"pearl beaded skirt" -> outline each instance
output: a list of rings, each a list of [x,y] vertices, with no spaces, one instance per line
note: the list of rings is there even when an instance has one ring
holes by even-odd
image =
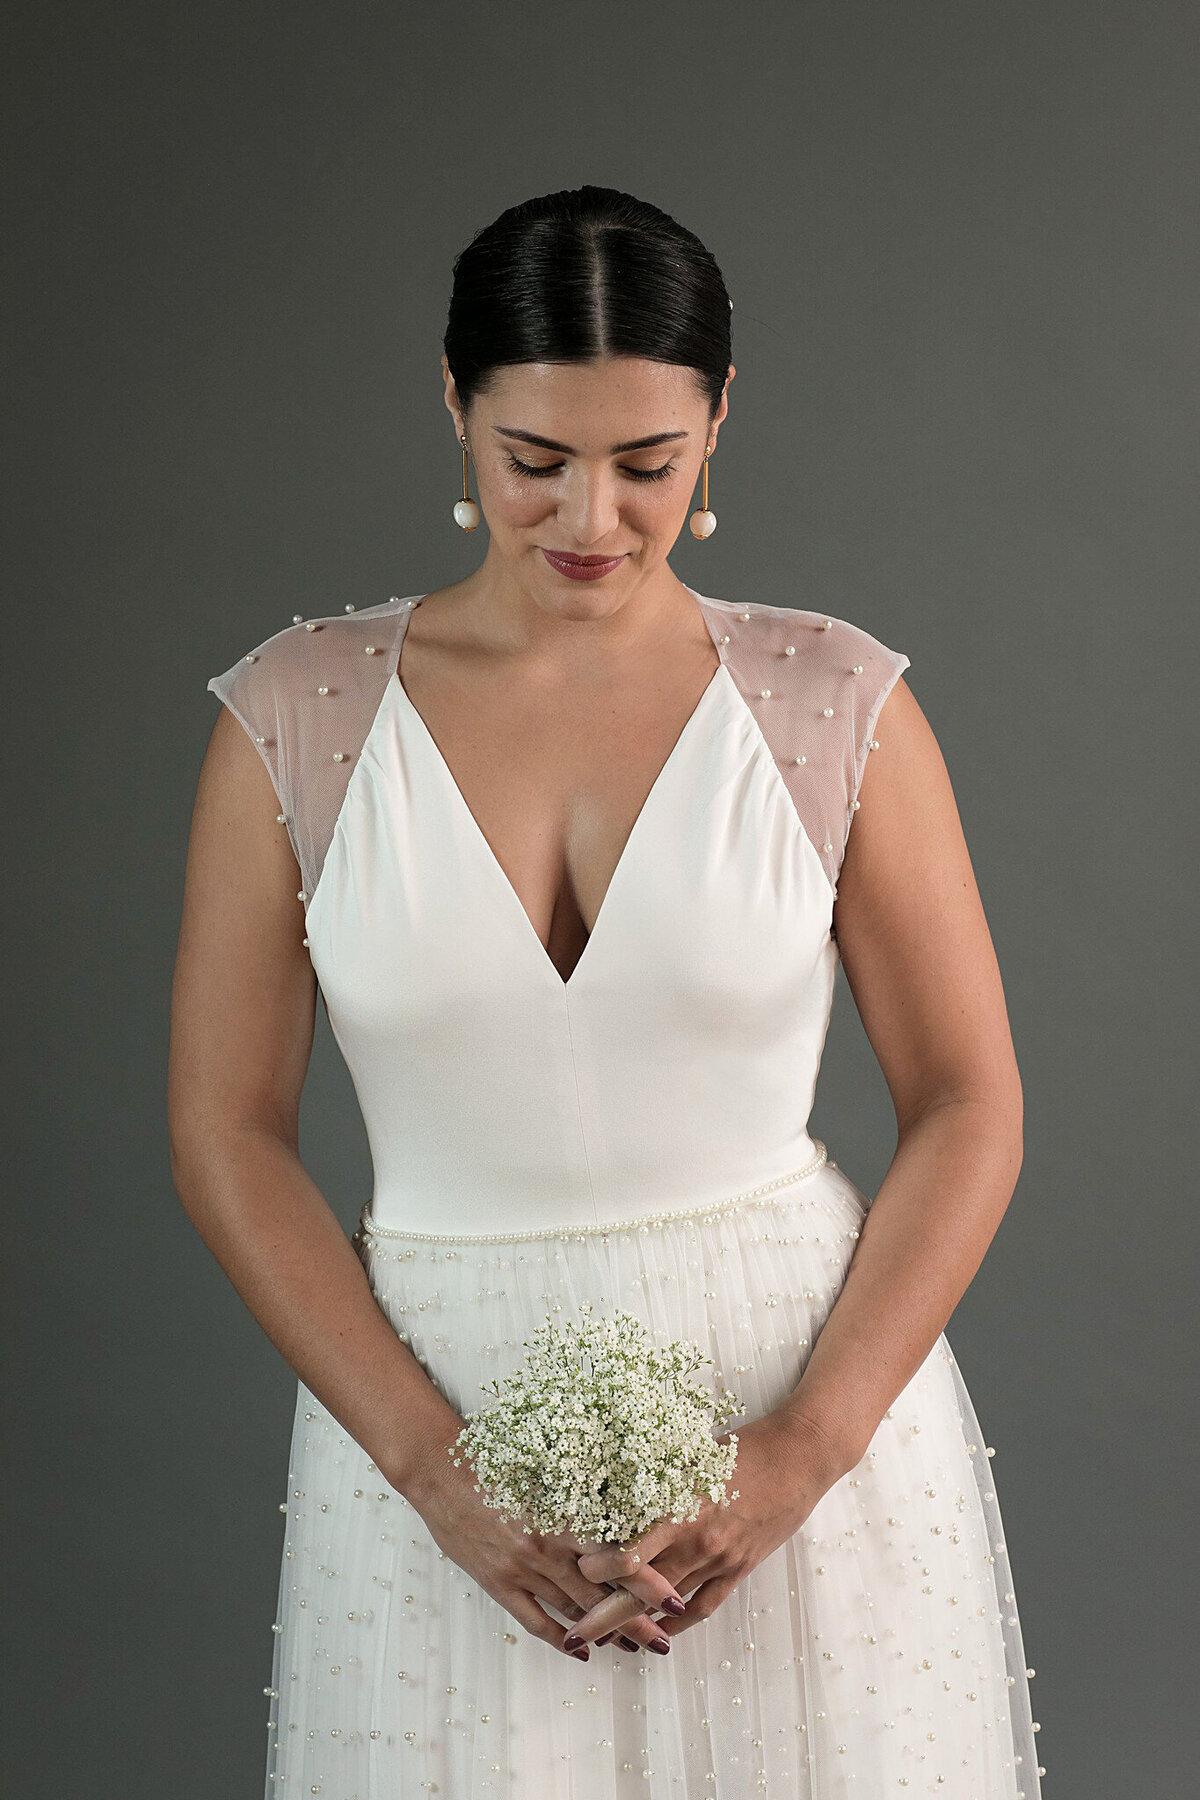
[[[861,1462],[830,1489],[797,1533],[763,1561],[708,1619],[674,1637],[666,1657],[602,1646],[583,1664],[537,1641],[437,1546],[422,1519],[301,1382],[295,1415],[270,1698],[267,1800],[321,1794],[328,1800],[404,1800],[434,1793],[456,1800],[680,1800],[877,1800],[896,1792],[955,1800],[1035,1800],[1040,1788],[1027,1670],[990,1456],[957,1364],[944,1334],[882,1422]],[[355,1240],[380,1307],[460,1414],[485,1403],[480,1385],[519,1366],[524,1342],[551,1313],[578,1320],[582,1301],[632,1310],[653,1331],[697,1341],[748,1407],[739,1424],[773,1410],[793,1388],[840,1290],[870,1201],[829,1161],[763,1201],[602,1230],[460,1239],[359,1231]]]

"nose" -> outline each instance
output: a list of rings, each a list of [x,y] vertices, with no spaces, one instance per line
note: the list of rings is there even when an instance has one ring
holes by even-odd
[[[559,524],[572,548],[582,554],[589,554],[592,545],[601,545],[612,537],[621,516],[616,479],[602,470],[593,474],[581,469],[575,469],[566,483],[566,492],[558,508]]]

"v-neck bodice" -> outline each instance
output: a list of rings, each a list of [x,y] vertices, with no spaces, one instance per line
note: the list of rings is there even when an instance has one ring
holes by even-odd
[[[549,977],[569,986],[589,952],[594,938],[602,928],[613,888],[626,878],[626,865],[636,858],[639,837],[652,827],[648,822],[660,805],[669,804],[662,791],[670,789],[675,763],[686,754],[687,739],[702,727],[711,698],[725,670],[719,661],[659,770],[633,822],[608,883],[586,944],[572,969],[565,977],[554,962],[474,813],[444,755],[403,683],[402,650],[408,623],[404,621],[397,642],[392,683],[400,693],[391,697],[411,722],[414,761],[424,760],[430,767],[429,779],[444,789],[447,806],[458,816],[468,846],[477,843],[480,857],[495,868],[496,906],[518,911],[532,941],[534,960],[543,964]]]
[[[405,624],[420,596],[403,603],[390,646],[381,614],[321,647],[312,703],[281,704],[282,657],[271,685],[256,671],[211,682],[251,731],[271,772],[301,864],[308,950],[362,1109],[375,1169],[371,1213],[378,1226],[419,1231],[531,1231],[603,1224],[706,1205],[787,1177],[817,1154],[807,1126],[832,1002],[838,951],[831,931],[836,871],[881,702],[907,659],[847,623],[784,608],[740,609],[696,595],[721,659],[638,813],[580,960],[563,980],[396,673]],[[327,747],[344,741],[332,701],[349,693],[364,647],[383,664],[362,742],[350,751]],[[335,721],[305,787],[282,776],[285,750],[297,767],[308,718]],[[306,820],[305,807],[342,758],[350,761],[327,835]],[[729,659],[747,622],[758,623],[757,662]],[[844,633],[831,656],[830,629]]]

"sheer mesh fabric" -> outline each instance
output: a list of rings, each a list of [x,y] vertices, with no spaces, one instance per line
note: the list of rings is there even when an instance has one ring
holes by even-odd
[[[310,896],[315,890],[354,769],[397,662],[400,624],[411,612],[405,600],[395,597],[379,605],[292,624],[276,633],[206,684],[237,718],[252,739],[270,775],[301,874],[303,894]]]
[[[808,610],[757,603],[736,603],[697,596],[716,645],[762,731],[808,838],[819,854],[834,896],[869,751],[879,746],[873,732],[885,700],[910,659],[850,622]]]
[[[709,598],[692,591],[715,645],[754,717],[835,895],[868,754],[879,745],[874,731],[885,700],[910,659],[846,620],[803,609]],[[404,630],[422,596],[408,596],[346,613],[294,623],[276,633],[207,684],[246,729],[270,774],[300,870],[305,898],[315,891],[353,772],[399,661]]]

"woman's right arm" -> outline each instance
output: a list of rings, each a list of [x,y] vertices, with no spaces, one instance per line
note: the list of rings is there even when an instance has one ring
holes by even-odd
[[[356,1250],[300,1160],[298,1146],[300,1097],[312,1047],[317,987],[304,939],[300,874],[270,777],[244,729],[222,706],[202,767],[192,820],[172,1002],[168,1111],[173,1176],[183,1209],[259,1324],[305,1385],[368,1454],[390,1486],[415,1505],[441,1549],[478,1580],[529,1632],[565,1652],[564,1629],[544,1610],[545,1601],[577,1620],[610,1590],[585,1579],[564,1540],[531,1539],[516,1522],[505,1522],[481,1500],[469,1460],[452,1463],[447,1453],[464,1423],[379,1308]],[[655,1606],[674,1590],[658,1572],[646,1566],[627,1585]],[[632,1646],[666,1638],[645,1612],[622,1627]]]
[[[304,936],[300,874],[268,773],[238,721],[222,706],[202,766],[191,825],[181,926],[173,984],[168,1079],[168,1122],[173,1179],[185,1212],[257,1321],[304,1384],[367,1452],[394,1490],[411,1498],[463,1426],[460,1418],[383,1315],[353,1245],[299,1159],[299,1102],[313,1042],[317,987]]]

